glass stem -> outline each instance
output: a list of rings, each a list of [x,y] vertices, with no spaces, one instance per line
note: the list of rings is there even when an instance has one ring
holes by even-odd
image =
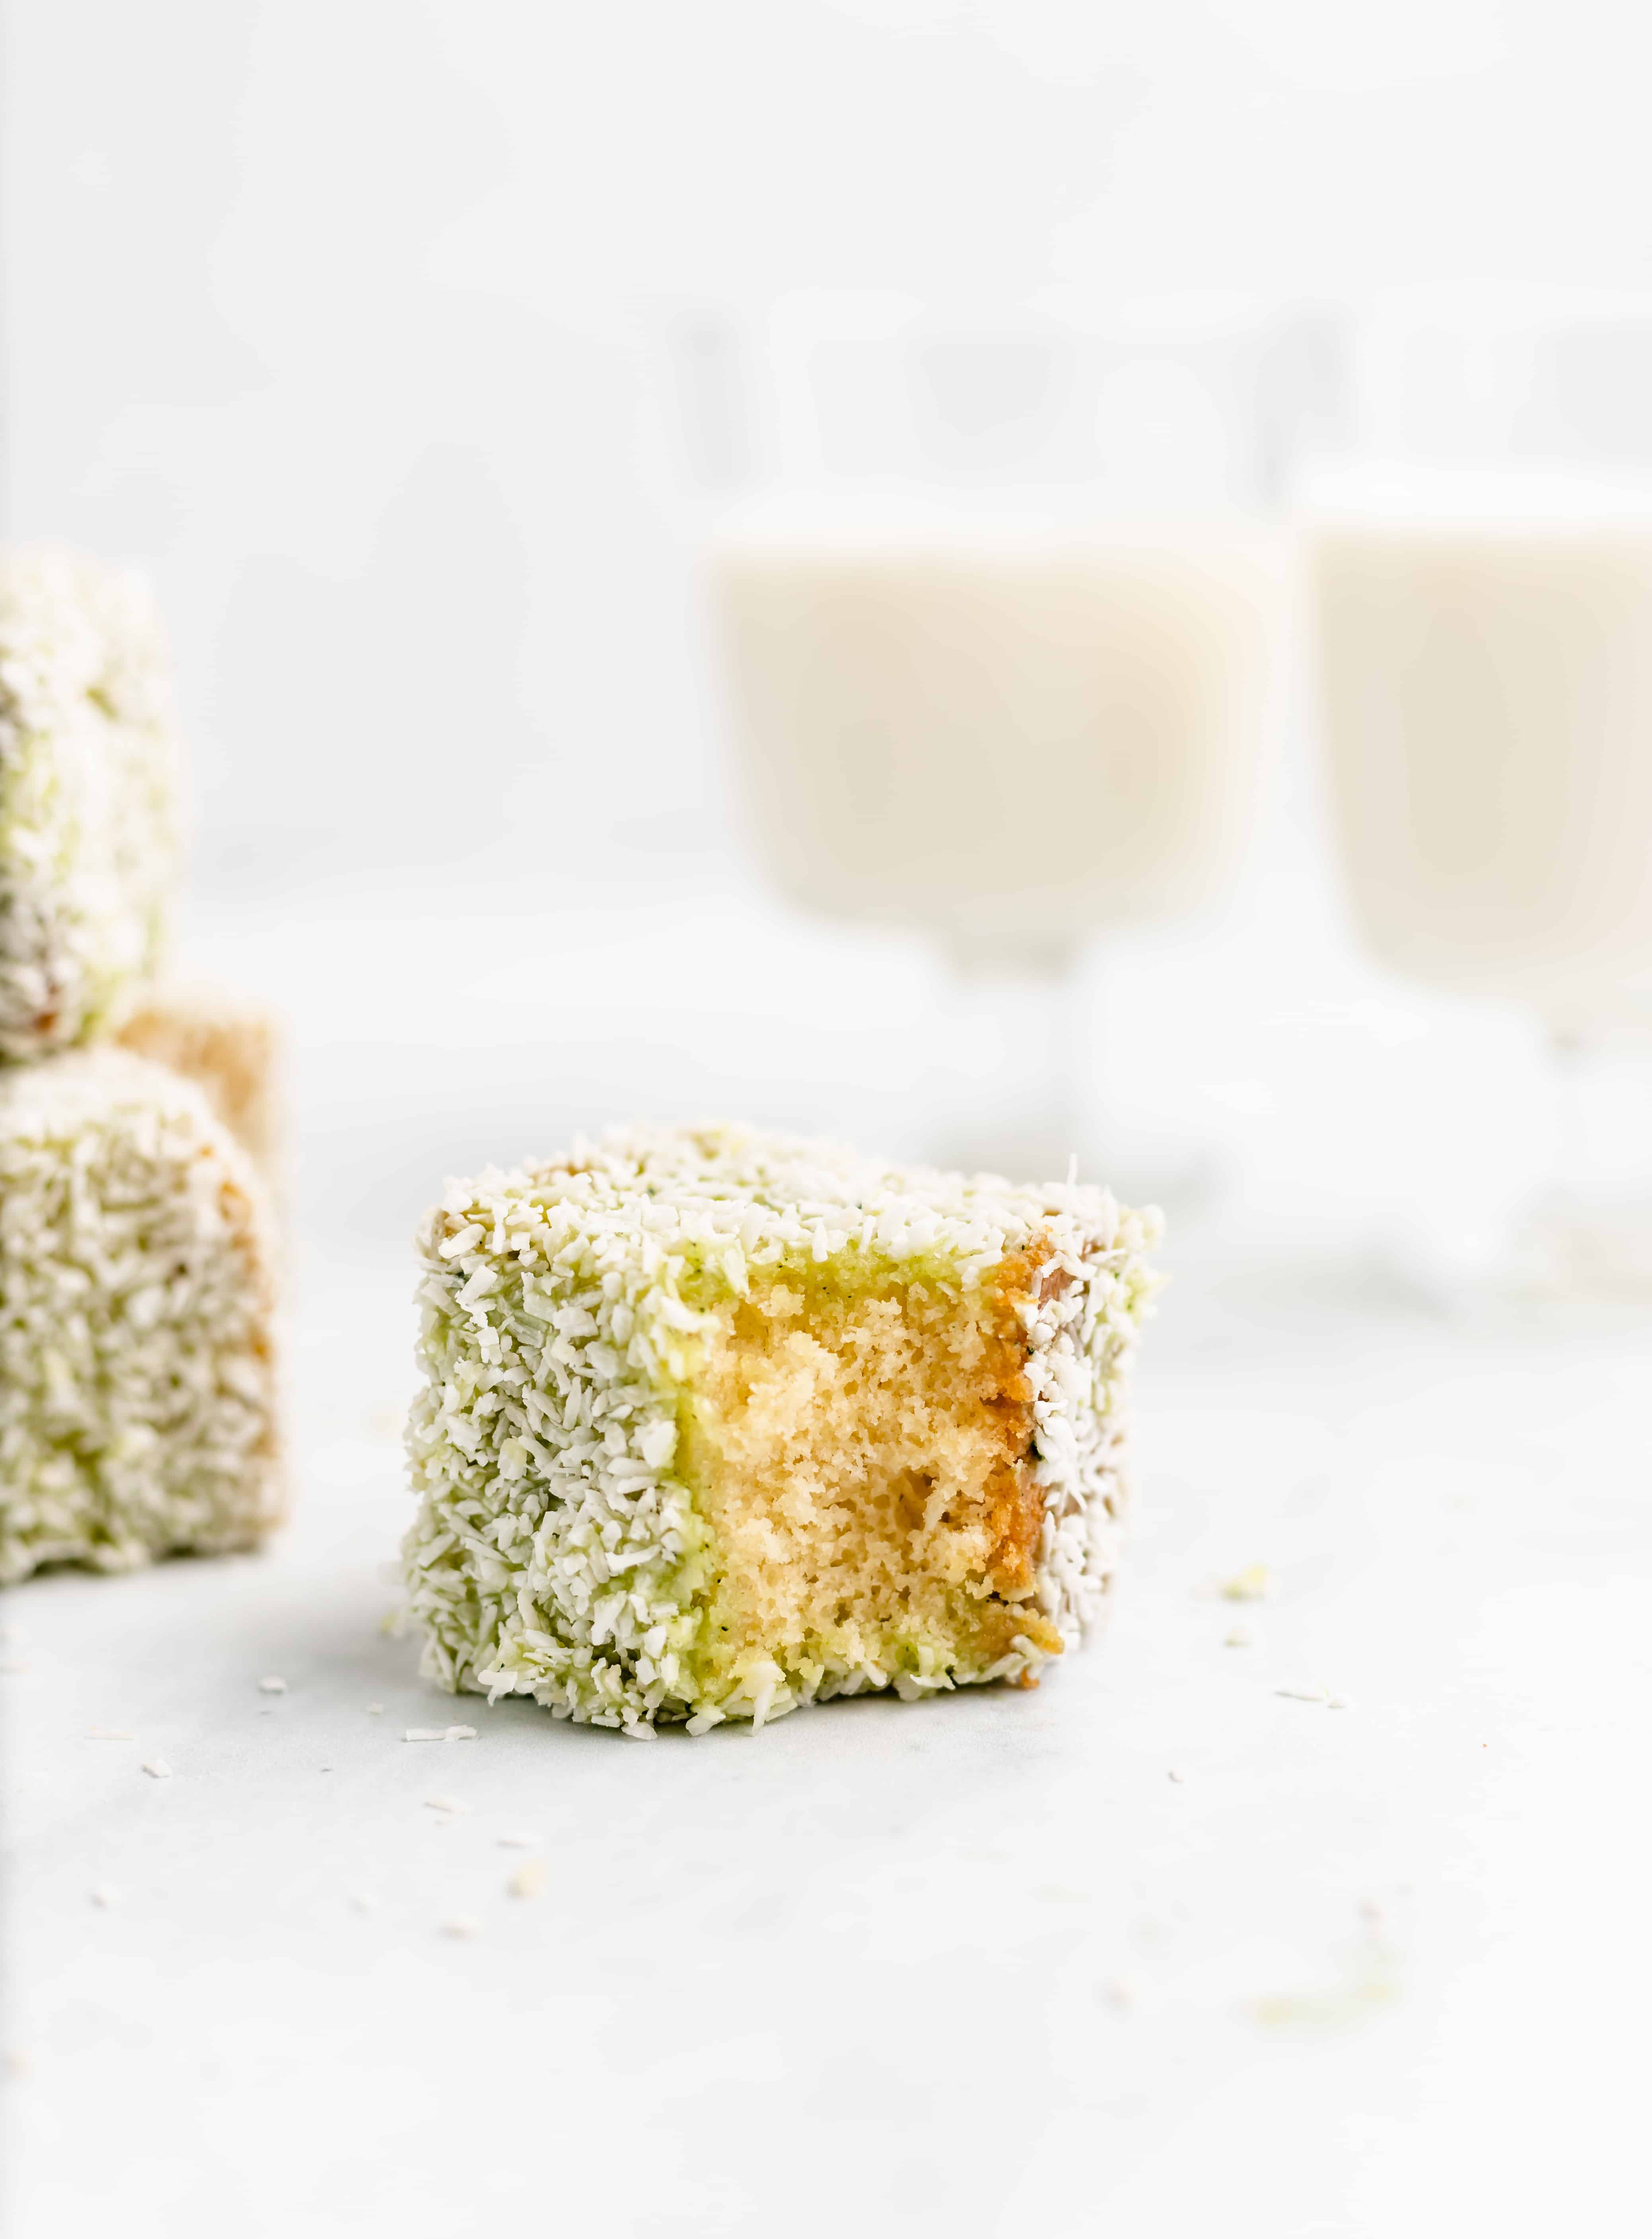
[[[1554,1094],[1549,1193],[1555,1209],[1576,1211],[1587,1196],[1590,1157],[1589,1135],[1585,1108],[1588,1042],[1585,1034],[1576,1026],[1551,1023],[1547,1033]]]
[[[985,956],[954,947],[943,1013],[944,1041],[936,1071],[935,1147],[941,1164],[993,1172],[1023,1182],[1065,1181],[1075,1155],[1083,1167],[1086,1138],[1077,957],[1065,948]]]

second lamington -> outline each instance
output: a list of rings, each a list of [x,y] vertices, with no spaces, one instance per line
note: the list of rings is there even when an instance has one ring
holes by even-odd
[[[85,555],[51,547],[0,552],[0,1062],[39,1060],[106,1033],[160,962],[181,863],[180,749],[174,717],[169,661],[157,612],[140,582]]]
[[[1155,1217],[1122,1210],[1105,1191],[892,1167],[826,1145],[725,1129],[618,1133],[563,1159],[454,1186],[422,1230],[422,1387],[408,1429],[419,1512],[405,1549],[413,1610],[427,1631],[426,1671],[452,1688],[531,1695],[558,1715],[645,1733],[657,1722],[764,1721],[806,1703],[888,1686],[908,1697],[992,1678],[1030,1681],[1095,1620],[1113,1571],[1124,1506],[1125,1373],[1148,1296]]]

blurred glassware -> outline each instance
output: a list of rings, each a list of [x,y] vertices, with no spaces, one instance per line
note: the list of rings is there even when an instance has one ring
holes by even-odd
[[[1580,467],[1595,475],[1640,476],[1652,471],[1652,293],[1483,287],[1393,291],[1378,298],[1353,336],[1348,358],[1354,423],[1350,448],[1370,460],[1457,465]]]
[[[1071,303],[950,309],[899,296],[822,293],[781,302],[749,379],[753,479],[710,538],[711,595],[733,720],[739,782],[762,863],[788,896],[830,915],[922,927],[942,941],[953,970],[936,1086],[934,1156],[1025,1176],[1099,1170],[1089,1117],[1089,1051],[1077,1011],[1079,952],[1098,929],[1188,915],[1220,900],[1250,832],[1264,759],[1285,597],[1281,534],[1267,510],[1295,420],[1309,422],[1326,386],[1326,331],[1231,305],[1166,306],[1131,322],[1089,320]]]
[[[1639,1169],[1591,1150],[1610,1133],[1610,1094],[1637,1096],[1622,1038],[1652,1030],[1652,303],[1589,300],[1419,307],[1410,326],[1390,312],[1366,362],[1368,420],[1392,448],[1317,475],[1304,492],[1321,709],[1343,863],[1358,925],[1378,959],[1409,979],[1531,1006],[1547,1029],[1556,1109],[1554,1171],[1488,1252],[1487,1278],[1556,1294],[1652,1290],[1652,1125],[1644,1128]]]

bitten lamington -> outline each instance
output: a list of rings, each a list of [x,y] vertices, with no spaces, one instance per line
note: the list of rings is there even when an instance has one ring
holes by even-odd
[[[216,1552],[253,1545],[281,1516],[282,1479],[276,1418],[273,1269],[276,1254],[263,1187],[248,1159],[192,1085],[135,1056],[101,1051],[0,1070],[0,1583],[13,1583],[47,1563],[77,1562],[102,1571],[126,1570],[174,1551]]]
[[[403,1549],[412,1611],[426,1630],[424,1671],[451,1689],[530,1695],[557,1715],[647,1735],[658,1721],[761,1723],[806,1703],[889,1687],[905,1698],[1000,1678],[1030,1684],[1098,1617],[1116,1562],[1122,1511],[1125,1374],[1147,1298],[1157,1216],[1121,1210],[1105,1191],[892,1168],[826,1144],[715,1129],[620,1131],[557,1159],[454,1185],[421,1229],[421,1385],[408,1432],[418,1513]]]

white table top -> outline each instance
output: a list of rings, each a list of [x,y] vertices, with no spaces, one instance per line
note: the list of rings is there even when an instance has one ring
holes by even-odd
[[[10,2181],[26,2239],[87,2232],[449,2235],[521,2216],[554,2232],[1066,2235],[1617,2232],[1640,2186],[1648,1926],[1644,1740],[1652,1716],[1652,1560],[1643,1333],[1474,1334],[1313,1276],[1184,1269],[1146,1342],[1139,1394],[1141,1492],[1127,1575],[1108,1637],[1033,1694],[989,1691],[923,1704],[841,1703],[766,1729],[635,1744],[512,1704],[438,1698],[416,1678],[415,1646],[380,1630],[397,1596],[386,1568],[407,1511],[395,1440],[410,1327],[407,1264],[309,1255],[300,1269],[296,1372],[301,1505],[267,1556],[109,1580],[54,1575],[8,1598]],[[1215,1587],[1257,1562],[1273,1573],[1271,1598],[1237,1605]],[[409,1744],[405,1730],[470,1723],[479,1737]],[[537,1897],[507,1893],[527,1857],[546,1865]]]

